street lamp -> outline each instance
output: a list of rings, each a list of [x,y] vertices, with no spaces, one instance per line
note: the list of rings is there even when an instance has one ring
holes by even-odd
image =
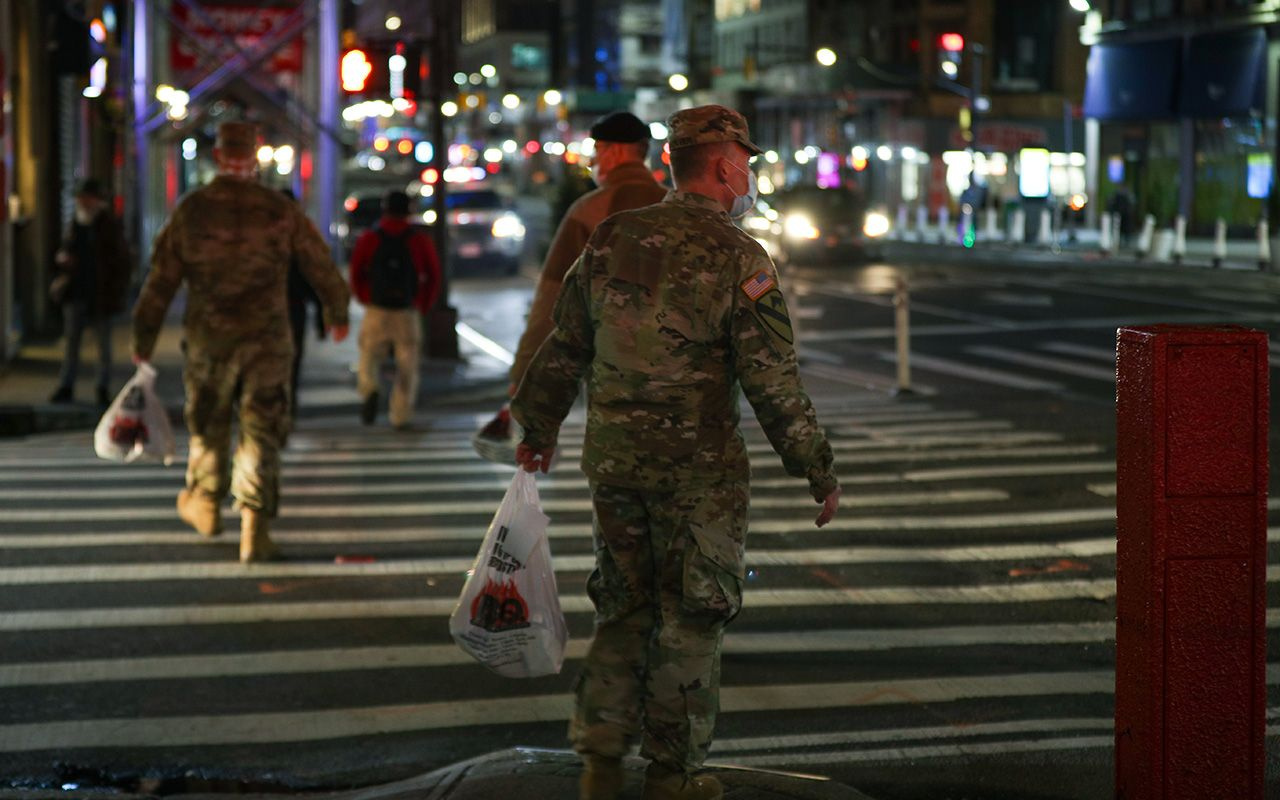
[[[817,50],[815,54],[815,58],[819,64],[825,67],[832,67],[837,61],[837,54],[830,48],[823,47]]]
[[[502,105],[506,108],[512,110],[517,109],[520,104],[520,98],[515,93],[508,93],[502,99]]]
[[[670,76],[668,80],[669,85],[674,91],[679,92],[685,91],[688,87],[689,83],[688,79],[684,74],[676,73]]]
[[[543,95],[544,102],[549,106],[555,106],[560,104],[562,100],[562,95],[557,89],[548,89]]]
[[[1091,5],[1089,0],[1069,0],[1070,7],[1075,11],[1083,13],[1091,10]]]
[[[389,14],[385,20],[385,26],[388,31],[395,31],[399,30],[402,24],[402,20],[401,17],[395,14]]]

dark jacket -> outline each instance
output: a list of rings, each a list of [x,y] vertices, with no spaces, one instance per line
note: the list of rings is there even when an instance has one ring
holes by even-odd
[[[349,266],[352,293],[359,302],[367,306],[371,304],[371,278],[369,272],[371,264],[381,242],[379,231],[384,230],[392,236],[399,236],[410,226],[405,218],[386,215],[377,226],[361,235],[353,250]],[[408,240],[408,248],[419,275],[419,289],[414,303],[420,313],[425,314],[432,308],[440,291],[442,271],[433,240],[424,231],[416,230]]]
[[[124,310],[126,293],[131,277],[132,266],[128,247],[124,238],[122,226],[109,209],[103,208],[88,225],[80,225],[73,219],[65,231],[60,250],[69,256],[67,263],[55,265],[55,270],[70,279],[62,302],[84,302],[94,314],[115,314]]]

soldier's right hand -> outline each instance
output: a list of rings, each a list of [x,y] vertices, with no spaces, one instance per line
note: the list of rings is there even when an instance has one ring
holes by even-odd
[[[821,501],[816,501],[823,504],[823,508],[815,521],[815,525],[820,528],[824,526],[833,519],[837,511],[842,490],[838,487]]]
[[[549,471],[555,451],[555,447],[543,450],[538,450],[523,443],[519,443],[516,449],[516,464],[529,473],[540,470],[545,474]]]

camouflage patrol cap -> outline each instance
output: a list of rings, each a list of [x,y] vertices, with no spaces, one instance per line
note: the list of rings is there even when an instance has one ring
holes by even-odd
[[[667,124],[669,132],[668,144],[671,150],[703,144],[722,142],[737,142],[754,155],[761,155],[764,151],[748,139],[748,124],[740,113],[724,106],[712,104],[682,110],[670,115]]]
[[[215,145],[226,158],[239,160],[256,157],[257,147],[257,125],[247,122],[223,122],[218,126]]]

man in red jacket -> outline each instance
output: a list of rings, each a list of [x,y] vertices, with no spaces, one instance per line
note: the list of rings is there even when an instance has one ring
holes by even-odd
[[[378,371],[388,349],[392,350],[396,364],[396,375],[389,402],[389,420],[398,430],[408,427],[416,400],[419,373],[420,327],[419,315],[427,312],[436,301],[441,281],[441,270],[434,244],[428,235],[408,224],[410,198],[402,191],[390,191],[384,199],[384,215],[379,224],[358,238],[350,262],[350,278],[353,295],[366,308],[359,334],[358,392],[362,398],[360,416],[364,425],[372,424],[377,414],[379,395]]]

